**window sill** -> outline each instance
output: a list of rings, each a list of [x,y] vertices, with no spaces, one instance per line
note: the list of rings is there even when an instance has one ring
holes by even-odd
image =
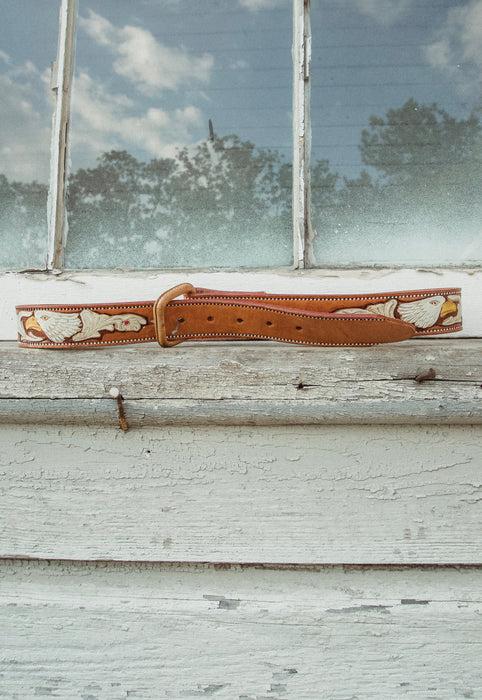
[[[14,340],[17,336],[15,305],[33,303],[58,304],[116,302],[157,299],[161,293],[181,283],[190,282],[196,286],[223,290],[260,291],[290,294],[365,294],[398,290],[450,287],[462,287],[463,331],[457,334],[458,338],[482,337],[482,318],[480,312],[480,302],[482,283],[482,268],[468,269],[403,269],[315,269],[299,271],[284,269],[275,270],[211,271],[152,270],[132,271],[106,270],[69,272],[58,275],[38,273],[14,274],[0,274],[0,340]]]
[[[47,351],[19,349],[13,342],[0,343],[0,423],[69,424],[119,427],[117,403],[108,392],[114,387],[121,391],[128,428],[180,424],[257,425],[334,424],[482,424],[482,340],[468,339],[448,340],[436,338],[365,348],[310,348],[271,343],[185,344],[163,351],[155,344],[101,350]],[[414,378],[430,369],[435,370],[435,378],[419,381]]]

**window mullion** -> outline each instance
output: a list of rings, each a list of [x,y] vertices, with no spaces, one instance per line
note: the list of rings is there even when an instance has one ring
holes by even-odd
[[[69,135],[70,111],[75,45],[75,36],[78,0],[62,0],[60,9],[59,32],[57,59],[52,68],[52,89],[55,94],[55,105],[52,127],[50,179],[48,206],[48,247],[47,270],[63,269],[64,250],[67,232],[67,222],[65,201],[66,194],[67,159]]]
[[[309,263],[311,244],[313,233],[311,227],[310,213],[311,205],[310,172],[311,130],[310,116],[311,42],[310,17],[310,0],[293,0],[293,159],[293,224],[294,268],[301,269],[307,267]]]

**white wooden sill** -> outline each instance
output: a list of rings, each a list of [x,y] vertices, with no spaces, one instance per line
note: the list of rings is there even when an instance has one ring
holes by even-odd
[[[398,424],[482,424],[482,339],[447,340],[440,337],[365,348],[314,348],[264,342],[185,344],[166,350],[154,343],[113,349],[57,351],[19,349],[14,342],[0,342],[0,423],[64,424],[108,426],[119,430],[118,405],[109,392],[116,387],[122,395],[126,419],[130,429],[171,424],[223,425]],[[432,369],[436,378],[417,382],[416,377]]]
[[[389,292],[398,290],[455,287],[462,287],[463,330],[457,337],[482,337],[482,316],[480,312],[480,302],[482,286],[482,268],[415,269],[324,269],[295,270],[287,269],[231,270],[107,270],[68,272],[58,275],[42,273],[0,273],[0,340],[16,340],[15,305],[37,303],[53,304],[92,303],[154,300],[164,291],[183,282],[189,282],[196,286],[223,290],[262,291],[297,294],[333,294]]]

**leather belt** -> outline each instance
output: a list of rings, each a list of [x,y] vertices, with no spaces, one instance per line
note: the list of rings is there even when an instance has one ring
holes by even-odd
[[[196,288],[190,284],[182,284],[161,295],[157,301],[106,304],[64,305],[17,305],[19,345],[25,347],[64,349],[68,348],[110,346],[156,341],[166,348],[184,341],[271,340],[310,346],[361,346],[400,341],[414,337],[442,334],[461,330],[461,292],[460,288],[423,290],[355,295],[290,295],[259,292],[227,292]]]

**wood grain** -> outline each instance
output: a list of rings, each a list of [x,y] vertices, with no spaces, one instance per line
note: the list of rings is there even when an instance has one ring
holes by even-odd
[[[273,343],[188,344],[165,350],[150,344],[111,350],[53,351],[20,349],[10,343],[0,343],[0,421],[33,423],[115,425],[117,412],[109,391],[116,386],[124,397],[127,420],[131,427],[172,424],[247,424],[374,423],[379,424],[420,423],[482,423],[482,355],[479,341],[434,339],[367,348],[345,349],[296,347]],[[433,380],[417,382],[416,377],[430,369],[436,373]]]

